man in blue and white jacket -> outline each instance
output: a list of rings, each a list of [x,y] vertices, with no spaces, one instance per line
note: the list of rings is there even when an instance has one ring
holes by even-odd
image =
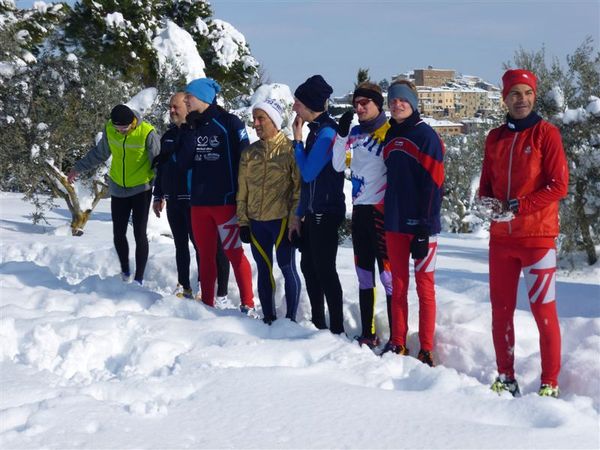
[[[196,256],[197,267],[200,267],[198,250],[194,240],[191,226],[190,205],[190,199],[186,174],[178,166],[175,155],[179,144],[179,135],[180,127],[186,122],[187,108],[184,99],[186,94],[178,91],[169,100],[169,112],[171,124],[161,138],[161,152],[152,162],[157,171],[153,191],[154,200],[152,209],[158,218],[166,205],[166,211],[174,242],[178,282],[174,294],[179,297],[193,299],[193,294],[190,282],[190,263],[189,240],[193,245]],[[224,253],[222,246],[219,240],[216,260],[218,272],[218,284],[217,297],[223,299],[227,294],[227,287],[229,275],[229,262]]]
[[[238,170],[241,153],[249,143],[245,126],[238,117],[229,113],[215,103],[215,98],[221,87],[212,78],[201,78],[192,81],[186,88],[185,101],[189,112],[186,118],[186,124],[182,126],[177,157],[178,163],[182,169],[187,170],[189,186],[193,235],[200,252],[200,277],[201,299],[207,305],[214,306],[217,271],[215,261],[217,249],[217,237],[220,237],[226,255],[232,265],[237,283],[240,290],[241,311],[247,313],[254,309],[251,267],[243,251],[236,212],[236,202]]]
[[[375,262],[377,261],[380,278],[385,290],[389,325],[391,330],[391,304],[392,286],[390,266],[387,254],[384,225],[384,198],[387,182],[387,169],[383,159],[383,145],[386,133],[390,126],[383,108],[383,98],[380,86],[367,81],[358,85],[353,95],[353,105],[360,123],[349,130],[355,111],[348,111],[340,118],[338,134],[334,147],[333,165],[336,170],[344,172],[349,159],[350,163],[352,186],[352,239],[355,267],[359,284],[359,301],[362,329],[361,335],[357,337],[359,344],[373,348],[379,345],[379,339],[376,333],[374,316],[375,302]]]

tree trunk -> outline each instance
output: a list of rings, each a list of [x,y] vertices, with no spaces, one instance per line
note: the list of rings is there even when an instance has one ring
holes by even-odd
[[[574,200],[577,221],[581,232],[584,250],[586,251],[589,266],[595,264],[598,258],[597,257],[593,240],[590,231],[590,224],[585,212],[585,182],[582,180],[578,180],[576,184],[576,190]]]
[[[51,163],[47,162],[44,165],[44,175],[55,195],[65,200],[72,217],[71,222],[71,231],[73,236],[80,236],[84,234],[83,230],[93,210],[100,200],[108,195],[108,185],[97,180],[93,181],[93,189],[94,197],[90,209],[82,210],[79,201],[78,197],[73,185],[69,183],[65,174]]]
[[[73,236],[80,236],[84,233],[83,229],[85,226],[91,214],[91,210],[81,211],[74,212],[72,210],[72,220],[70,224]]]

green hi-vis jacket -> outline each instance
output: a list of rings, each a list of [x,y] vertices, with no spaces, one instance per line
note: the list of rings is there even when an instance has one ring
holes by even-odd
[[[151,167],[151,163],[146,150],[146,141],[148,136],[155,128],[148,123],[143,121],[134,129],[125,135],[119,133],[109,120],[106,126],[105,130],[108,143],[112,156],[112,161],[109,176],[115,183],[124,188],[136,186],[148,183],[153,179],[154,173]]]
[[[151,189],[154,175],[150,164],[160,151],[160,141],[153,126],[141,120],[140,114],[133,110],[138,125],[125,136],[118,133],[110,121],[106,122],[101,138],[93,148],[80,160],[75,163],[74,170],[81,172],[91,171],[99,166],[112,156],[108,183],[111,196],[120,197],[130,197]]]

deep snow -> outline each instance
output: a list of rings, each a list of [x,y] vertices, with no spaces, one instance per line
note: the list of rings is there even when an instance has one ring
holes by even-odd
[[[100,202],[81,238],[70,237],[68,212],[63,204],[48,215],[48,224],[33,225],[27,217],[33,209],[16,194],[0,193],[0,380],[0,448],[528,448],[600,448],[600,293],[598,268],[558,276],[557,292],[563,337],[563,367],[560,379],[562,399],[539,398],[536,393],[540,381],[538,334],[522,289],[516,315],[516,371],[524,396],[518,399],[494,394],[488,388],[495,375],[487,281],[487,239],[486,235],[441,235],[437,269],[438,314],[435,353],[439,365],[432,369],[412,358],[386,354],[383,359],[347,339],[316,330],[309,322],[308,298],[303,292],[297,325],[281,318],[270,327],[238,312],[239,297],[232,274],[229,285],[230,308],[214,309],[170,295],[176,283],[173,245],[166,222],[152,217],[149,229],[150,255],[144,287],[121,283],[112,241],[109,201]],[[348,336],[358,334],[358,293],[351,248],[347,245],[339,249],[338,265],[345,296],[345,325]],[[412,356],[418,351],[415,285],[410,289],[410,347]],[[388,338],[384,295],[378,290],[377,325],[381,338]],[[276,268],[278,316],[285,316],[281,275]]]

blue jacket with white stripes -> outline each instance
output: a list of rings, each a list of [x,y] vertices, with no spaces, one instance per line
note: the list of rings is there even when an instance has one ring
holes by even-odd
[[[420,231],[433,235],[441,231],[440,214],[444,177],[444,144],[436,132],[421,119],[418,112],[414,112],[411,116],[401,123],[397,123],[394,119],[390,119],[391,127],[388,129],[384,143],[384,158],[387,169],[387,186],[384,199],[385,217],[384,227],[386,231],[414,234]]]
[[[236,205],[238,171],[241,152],[249,143],[247,132],[244,125],[238,117],[227,112],[217,104],[212,104],[203,113],[191,112],[186,119],[186,124],[182,125],[180,132],[180,142],[177,153],[177,163],[186,173],[192,206],[205,206]]]
[[[296,214],[301,217],[310,213],[338,213],[343,215],[345,211],[345,198],[343,190],[344,174],[335,170],[332,165],[333,147],[337,131],[337,123],[325,112],[308,125],[310,130],[305,147],[302,142],[295,142],[294,146],[296,160],[302,179],[300,202]]]

